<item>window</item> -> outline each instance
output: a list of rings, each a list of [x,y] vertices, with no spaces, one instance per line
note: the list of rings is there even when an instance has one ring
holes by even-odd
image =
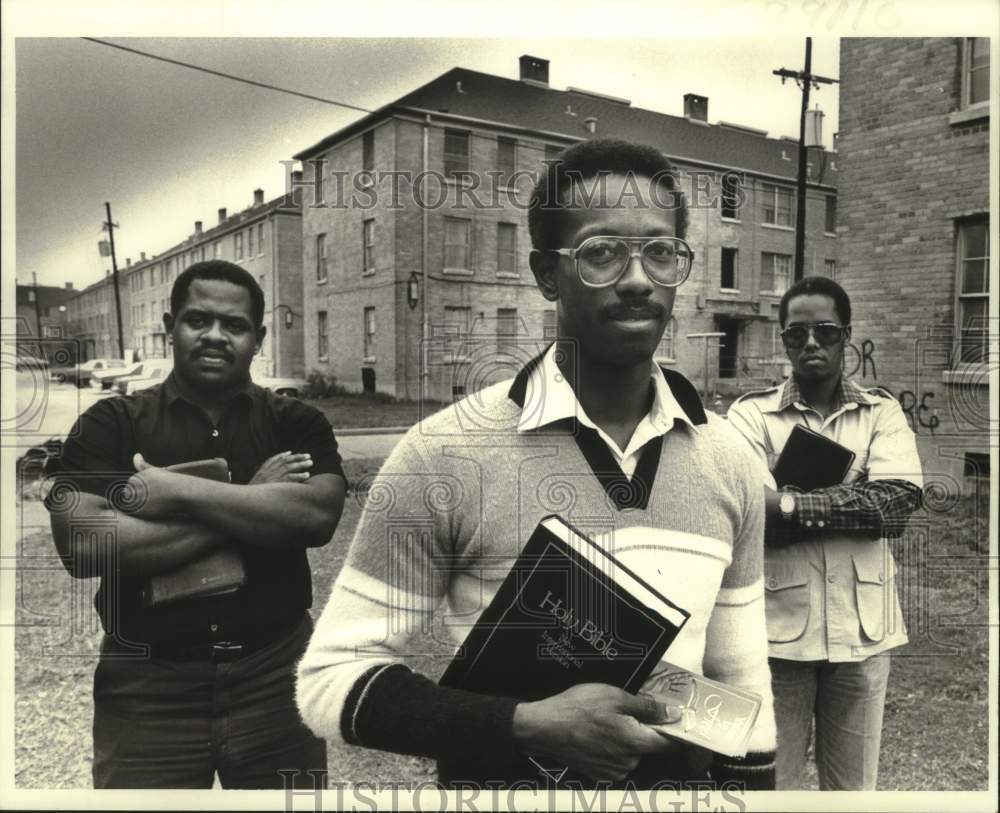
[[[36,300],[36,294],[33,288],[27,291],[28,302],[33,304]]]
[[[770,356],[772,359],[777,358],[781,359],[784,355],[784,345],[781,338],[781,324],[776,322],[771,324],[770,345]]]
[[[469,170],[469,132],[447,129],[445,133],[444,148],[444,174],[449,177],[460,176]]]
[[[204,245],[200,247],[199,253],[199,257],[200,261],[205,261],[207,254],[207,247]]]
[[[738,290],[739,286],[738,281],[738,252],[736,248],[723,247],[721,250],[721,274],[720,287],[723,289]]]
[[[989,219],[960,222],[958,238],[958,308],[959,363],[984,363],[988,356],[989,240]]]
[[[145,325],[146,323],[146,304],[142,303],[140,306],[140,311],[141,323]]]
[[[189,266],[195,264],[197,261],[196,249],[192,249],[190,253],[190,260],[188,264]]]
[[[237,261],[243,259],[243,232],[234,233],[234,256]]]
[[[656,353],[656,357],[671,361],[675,359],[676,317],[671,317],[667,323]]]
[[[761,185],[764,217],[763,222],[769,224],[788,227],[793,227],[792,206],[793,190],[767,183]]]
[[[742,178],[734,173],[728,172],[722,176],[722,188],[721,217],[729,219],[739,219],[740,215],[740,205],[742,197]]]
[[[837,265],[837,261],[833,259],[826,259],[824,262],[824,275],[831,279],[836,280]]]
[[[372,273],[376,270],[375,265],[375,219],[367,219],[363,221],[363,273]]]
[[[518,331],[518,326],[517,309],[511,308],[499,308],[497,311],[497,350],[513,350],[516,346],[516,339]]]
[[[254,255],[254,236],[255,230],[252,226],[248,229],[247,236],[247,256],[252,258]]]
[[[327,261],[326,234],[323,233],[316,236],[316,278],[317,282],[325,282],[327,279]]]
[[[777,294],[782,294],[788,288],[792,261],[791,255],[763,252],[762,257],[761,282],[761,291]]]
[[[988,103],[989,97],[989,38],[985,37],[965,38],[963,53],[963,69],[962,106],[966,107],[982,103]]]
[[[264,255],[264,250],[265,230],[264,223],[260,223],[257,228],[258,234],[258,251],[259,255]]]
[[[557,315],[555,309],[547,309],[543,311],[543,339],[547,341],[554,341],[558,335]]]
[[[213,252],[215,258],[221,258],[222,254],[222,245],[221,241],[215,241],[213,245]]]
[[[374,357],[375,332],[376,328],[375,317],[375,307],[364,307],[363,323],[364,333],[364,356],[366,359]]]
[[[463,219],[445,217],[445,268],[456,269],[468,269],[470,265],[469,239],[470,235],[470,221]]]
[[[516,224],[498,223],[497,240],[497,273],[516,274]]]
[[[446,306],[444,314],[444,326],[445,352],[449,361],[456,361],[462,356],[468,355],[468,349],[465,344],[469,333],[470,313],[470,307],[460,307]]]
[[[368,172],[373,171],[375,163],[374,148],[374,130],[367,130],[362,137],[362,170]]]
[[[830,195],[825,196],[825,222],[824,229],[827,234],[836,234],[836,196]]]
[[[326,162],[325,155],[310,161],[313,165],[314,193],[314,205],[319,206],[323,204],[324,198],[323,181],[324,183],[323,172],[323,168]]]
[[[325,359],[328,357],[328,323],[326,310],[317,312],[317,349],[319,359]]]
[[[516,170],[516,140],[503,137],[498,137],[497,146],[497,171],[501,173],[498,183],[501,186],[506,186],[508,181],[514,174]]]

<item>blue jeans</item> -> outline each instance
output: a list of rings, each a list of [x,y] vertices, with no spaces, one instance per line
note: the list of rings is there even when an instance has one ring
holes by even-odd
[[[802,790],[802,774],[814,719],[816,732],[815,754],[821,790],[874,790],[876,786],[884,704],[890,667],[890,654],[886,652],[859,662],[796,661],[770,658],[777,730],[776,790]]]
[[[93,776],[94,788],[212,788],[216,771],[222,788],[284,788],[280,770],[299,770],[294,786],[313,789],[313,778],[305,770],[327,770],[326,743],[313,735],[300,719],[294,696],[295,665],[304,650],[313,626],[307,613],[301,624],[284,639],[226,664],[203,660],[171,660],[155,657],[123,657],[119,646],[106,636],[94,680],[94,749]]]

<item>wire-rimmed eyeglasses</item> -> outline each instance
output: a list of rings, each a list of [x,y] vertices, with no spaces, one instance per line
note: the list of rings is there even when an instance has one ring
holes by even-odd
[[[589,287],[601,288],[615,284],[623,275],[632,258],[638,256],[645,273],[653,283],[665,287],[678,287],[689,277],[695,253],[683,239],[671,236],[650,237],[594,236],[585,240],[576,248],[551,249],[557,253],[575,260],[577,272],[582,282]]]

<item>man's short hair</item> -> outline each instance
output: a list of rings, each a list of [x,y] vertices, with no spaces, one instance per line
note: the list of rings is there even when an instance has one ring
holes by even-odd
[[[604,175],[628,175],[648,177],[670,192],[662,200],[675,214],[675,236],[685,238],[688,222],[687,205],[676,169],[663,153],[653,147],[617,139],[595,139],[572,145],[550,161],[533,189],[528,210],[529,231],[533,247],[538,250],[558,248],[558,234],[562,213],[566,206],[566,197],[575,184]]]
[[[784,328],[791,299],[804,295],[824,295],[829,297],[833,300],[838,317],[843,325],[849,325],[851,321],[851,305],[849,297],[845,290],[832,279],[822,276],[808,276],[793,284],[782,296],[779,306],[779,318],[780,326]]]
[[[190,266],[177,277],[173,285],[170,298],[171,312],[176,316],[184,304],[190,284],[196,279],[215,280],[223,280],[245,288],[249,291],[251,298],[253,323],[255,328],[259,328],[263,322],[265,299],[263,291],[254,276],[238,265],[222,260],[213,259],[196,263]]]

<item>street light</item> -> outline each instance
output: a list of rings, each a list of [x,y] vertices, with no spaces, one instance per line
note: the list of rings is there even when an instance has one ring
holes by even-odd
[[[300,316],[303,314],[297,314],[290,306],[283,304],[278,304],[272,309],[272,313],[280,309],[284,309],[286,310],[284,319],[285,327],[290,329],[293,325],[295,314]]]

